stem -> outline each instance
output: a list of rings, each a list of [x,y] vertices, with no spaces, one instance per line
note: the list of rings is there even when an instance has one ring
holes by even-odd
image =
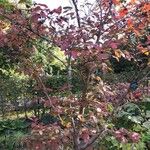
[[[78,146],[78,133],[75,126],[74,118],[72,118],[72,122],[73,130],[73,138],[74,146],[74,150],[80,150]]]

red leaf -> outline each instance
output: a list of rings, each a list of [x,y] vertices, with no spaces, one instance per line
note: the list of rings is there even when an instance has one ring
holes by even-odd
[[[138,0],[131,0],[131,2],[129,3],[133,4]]]
[[[98,56],[100,60],[107,60],[109,57],[110,56],[106,53],[99,53]]]
[[[142,9],[142,11],[147,12],[149,12],[150,10],[150,4],[145,4]]]
[[[71,54],[74,59],[76,59],[78,55],[78,52],[76,51],[71,51]]]
[[[89,133],[90,132],[86,129],[83,129],[81,136],[81,137],[84,141],[86,144],[90,138]]]
[[[45,4],[38,3],[37,5],[39,5],[43,7],[47,8],[49,7]]]
[[[112,0],[113,4],[118,5],[120,4],[120,0]]]
[[[42,10],[40,6],[38,6],[32,9],[33,12],[38,12]]]
[[[111,43],[110,44],[110,45],[112,49],[116,49],[117,47],[117,43],[113,42]]]
[[[128,28],[132,28],[133,27],[133,23],[132,19],[128,19],[127,22],[127,24]]]
[[[133,31],[137,36],[140,36],[141,35],[139,31],[134,28]]]
[[[40,14],[40,15],[42,18],[46,18],[47,16],[47,14],[42,11]]]
[[[34,14],[31,18],[32,23],[33,22],[36,22],[37,24],[39,17],[40,19],[40,14]]]
[[[44,104],[45,107],[51,107],[52,106],[51,102],[52,101],[46,100]]]
[[[119,12],[119,17],[121,18],[125,16],[128,12],[128,11],[125,7],[123,10],[122,8]]]
[[[143,94],[139,91],[137,91],[133,93],[134,98],[139,99],[142,95]]]
[[[52,12],[54,13],[61,14],[62,11],[62,7],[61,6],[59,7],[58,8],[53,10]]]
[[[129,134],[129,138],[131,139],[133,143],[135,143],[139,142],[140,138],[140,137],[139,133],[133,132]]]

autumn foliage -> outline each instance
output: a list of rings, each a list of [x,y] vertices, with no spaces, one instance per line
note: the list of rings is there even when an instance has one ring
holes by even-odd
[[[24,141],[29,149],[33,147],[40,150],[50,148],[55,150],[69,147],[76,150],[89,149],[94,147],[94,143],[108,135],[112,135],[119,141],[125,143],[130,142],[137,143],[140,139],[140,134],[130,130],[122,128],[118,128],[114,125],[110,125],[110,120],[113,120],[115,111],[128,101],[135,102],[139,101],[145,93],[141,92],[143,88],[138,86],[148,75],[147,73],[143,75],[142,72],[149,70],[150,42],[150,2],[142,0],[131,0],[127,2],[119,0],[99,0],[93,4],[89,3],[85,3],[83,8],[78,1],[72,0],[72,6],[61,7],[51,10],[44,4],[34,4],[29,7],[19,8],[13,5],[8,8],[0,4],[0,47],[8,49],[5,53],[13,62],[17,62],[19,67],[15,71],[22,72],[36,80],[37,88],[45,94],[39,98],[51,115],[57,119],[53,123],[46,125],[40,122],[37,118],[33,120],[31,136],[27,137]],[[36,41],[43,40],[49,48],[54,47],[59,47],[65,54],[67,61],[63,63],[67,70],[68,83],[61,88],[70,91],[70,95],[62,99],[56,96],[50,96],[53,90],[45,85],[42,78],[43,66],[32,62],[32,56],[37,49]],[[119,83],[116,85],[103,81],[106,74],[113,71],[110,61],[111,57],[117,62],[123,59],[136,64],[136,68],[140,73],[136,75],[127,83]],[[71,92],[72,88],[72,75],[75,75],[81,81],[82,89],[81,94],[77,96]],[[141,61],[141,56],[147,57],[147,63]],[[98,69],[101,74],[99,77],[95,74]],[[51,52],[50,55],[58,59],[60,59]],[[131,84],[135,80],[135,89]]]

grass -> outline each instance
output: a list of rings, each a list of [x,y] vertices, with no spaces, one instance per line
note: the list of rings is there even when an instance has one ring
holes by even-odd
[[[11,111],[13,112],[8,112],[6,113],[4,119],[1,114],[0,116],[0,121],[3,120],[11,119],[12,120],[20,118],[25,118],[25,113],[23,112],[18,112],[18,116],[17,117],[16,111]],[[28,111],[27,113],[28,117],[31,117],[33,115],[32,112],[33,111]]]

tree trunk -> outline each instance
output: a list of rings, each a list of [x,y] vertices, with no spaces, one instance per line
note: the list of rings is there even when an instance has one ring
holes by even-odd
[[[68,62],[67,71],[67,75],[68,73],[67,79],[69,90],[70,91],[72,90],[71,86],[72,84],[72,73],[71,60],[71,53],[70,56],[68,58]]]

